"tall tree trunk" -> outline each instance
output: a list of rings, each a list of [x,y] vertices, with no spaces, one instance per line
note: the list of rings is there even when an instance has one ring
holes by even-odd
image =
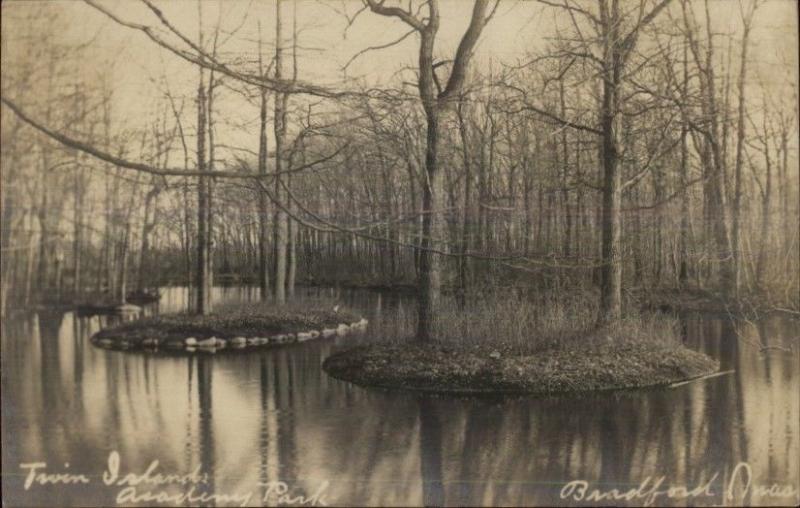
[[[786,125],[781,125],[781,145],[780,143],[781,156],[779,170],[779,179],[780,191],[779,196],[780,200],[782,240],[782,247],[786,249],[790,248],[792,237],[789,206],[789,197],[790,187],[788,177],[788,134]]]
[[[295,221],[288,219],[287,223],[288,233],[287,260],[286,291],[288,297],[293,297],[295,292],[297,265],[297,251],[296,247],[297,239],[297,231],[298,225]],[[287,176],[287,184],[291,189],[291,176]],[[287,207],[291,210],[291,205],[287,203]]]
[[[258,210],[259,218],[258,241],[258,282],[261,300],[266,300],[269,295],[269,290],[268,231],[268,198],[264,190],[258,189]],[[264,176],[267,172],[268,143],[267,141],[267,91],[262,88],[260,94],[260,120],[258,166],[258,173]],[[259,73],[263,76],[265,72],[263,65],[263,52],[260,27],[259,23]],[[266,185],[266,179],[261,179],[261,185]]]
[[[725,139],[720,135],[714,55],[713,32],[711,26],[711,17],[709,11],[708,0],[705,0],[706,16],[706,29],[708,38],[705,64],[706,98],[707,103],[706,110],[707,116],[710,120],[710,128],[711,134],[707,144],[707,158],[712,168],[712,173],[709,180],[710,190],[708,209],[715,246],[715,255],[716,261],[719,265],[719,278],[722,291],[724,295],[729,296],[733,294],[734,281],[733,259],[730,234],[727,217],[726,195],[726,180],[727,168],[720,140]]]
[[[191,212],[189,188],[189,179],[184,177],[182,186],[183,202],[183,210],[184,256],[185,276],[187,285],[191,286],[192,282],[192,245],[191,232],[192,228],[191,219]],[[188,170],[188,159],[184,167]]]
[[[600,319],[601,323],[609,323],[617,321],[621,316],[621,293],[622,275],[621,252],[621,177],[618,161],[618,134],[616,129],[618,106],[618,95],[622,63],[620,59],[617,1],[614,0],[610,22],[606,24],[608,31],[605,35],[606,47],[606,57],[603,75],[603,95],[601,115],[601,130],[603,182],[602,193],[601,255],[602,259],[601,280]]]
[[[583,247],[582,242],[586,224],[586,216],[584,208],[584,186],[579,184],[576,193],[575,220],[575,255],[580,258],[582,254]],[[576,140],[575,161],[575,169],[577,181],[581,183],[583,176],[581,162],[581,141],[579,136]]]
[[[116,301],[122,304],[126,304],[127,290],[127,273],[129,246],[131,225],[130,214],[126,214],[126,222],[124,228],[122,241],[120,243],[119,247],[120,253],[119,257],[120,261],[119,266],[118,279]]]
[[[48,254],[51,250],[49,245],[50,237],[48,213],[52,214],[51,205],[49,202],[49,191],[47,179],[50,163],[49,143],[43,143],[41,147],[41,164],[42,162],[40,187],[41,191],[41,202],[37,213],[40,230],[39,241],[38,264],[36,281],[40,298],[48,289],[48,270],[49,256]],[[45,116],[45,121],[50,125],[51,113],[51,107],[48,105]],[[29,255],[33,255],[32,251]]]
[[[259,220],[258,257],[258,276],[261,299],[266,300],[269,294],[269,273],[268,250],[268,198],[266,194],[263,190],[259,190],[258,199]],[[259,174],[264,175],[267,171],[267,101],[266,92],[262,89],[261,96],[259,150],[259,157],[258,168]],[[266,185],[266,180],[262,180],[262,185]]]
[[[570,206],[568,186],[569,156],[567,129],[561,129],[562,159],[562,196],[564,212],[565,225],[565,229],[562,248],[564,257],[569,258],[571,254],[572,216],[572,212]],[[561,79],[559,91],[560,113],[563,118],[567,118],[564,91],[564,81]]]
[[[441,283],[441,263],[440,256],[431,251],[441,249],[440,243],[442,230],[440,203],[441,187],[441,176],[437,166],[437,156],[439,132],[437,107],[426,110],[427,125],[426,144],[426,178],[422,186],[422,208],[424,212],[422,219],[422,233],[420,257],[419,300],[419,308],[417,338],[427,341],[433,337],[433,320],[439,306]]]
[[[288,234],[286,289],[288,298],[294,296],[296,280],[297,266],[297,247],[296,249],[298,224],[288,216],[287,218],[287,224]],[[297,63],[297,1],[293,3],[293,13],[292,20],[293,24],[292,41],[292,75],[293,81],[297,81],[297,74],[298,70]],[[284,117],[283,133],[285,137],[286,129],[286,101],[288,96],[284,95],[283,113]],[[287,199],[286,204],[287,208],[291,211],[293,206],[292,200]],[[291,174],[287,176],[287,185],[291,190],[292,178]],[[291,166],[291,157],[287,162],[288,170]]]
[[[116,294],[117,280],[118,279],[116,270],[117,250],[116,238],[118,234],[116,221],[117,214],[119,209],[120,171],[118,168],[115,175],[108,175],[110,182],[107,182],[106,188],[109,195],[106,204],[106,213],[105,236],[104,244],[105,248],[104,256],[106,291],[111,295]]]
[[[681,187],[680,191],[681,195],[680,210],[680,226],[678,243],[679,257],[679,270],[678,279],[679,285],[683,287],[688,283],[689,275],[688,247],[689,243],[688,232],[689,234],[689,200],[688,177],[688,146],[687,142],[688,128],[685,113],[682,119],[680,144],[680,183]],[[684,45],[683,58],[683,77],[681,97],[685,101],[688,95],[688,53],[686,45]]]
[[[756,268],[756,285],[763,289],[764,275],[766,264],[766,253],[770,250],[768,246],[769,242],[770,215],[772,192],[772,163],[769,148],[769,143],[770,137],[767,130],[766,111],[765,112],[763,140],[763,145],[765,165],[765,182],[762,205],[761,228],[759,242],[759,251]]]
[[[24,270],[22,303],[24,307],[27,307],[31,302],[34,267],[35,237],[32,231],[33,229],[33,214],[28,214],[29,218],[27,230],[28,230],[27,255],[22,257],[24,260]]]
[[[6,182],[16,182],[16,171],[17,150],[11,150],[11,154],[7,155],[8,169],[4,168],[4,175],[7,179],[0,187],[0,192],[2,196],[2,216],[0,220],[0,253],[5,252],[5,255],[0,255],[0,316],[5,316],[9,294],[12,288],[12,256],[8,255],[14,238],[12,234],[13,220],[16,209],[16,193],[11,191],[11,184]],[[12,133],[16,134],[16,124]]]
[[[460,139],[461,141],[465,183],[464,188],[464,200],[462,217],[460,246],[461,256],[459,260],[459,295],[460,303],[462,307],[466,304],[468,260],[466,254],[469,248],[470,228],[470,203],[472,179],[467,128],[463,110],[465,101],[462,95],[457,108]]]
[[[422,31],[419,55],[419,88],[426,119],[425,179],[421,182],[422,192],[422,236],[420,244],[420,257],[417,338],[421,340],[431,340],[433,336],[435,315],[439,305],[441,280],[441,259],[431,251],[440,247],[437,242],[441,239],[442,231],[440,203],[441,177],[437,164],[439,129],[439,107],[434,88],[433,61],[433,49],[436,31],[438,27],[438,13],[430,23],[435,23],[432,30]]]
[[[286,214],[280,207],[276,206],[275,217],[275,261],[274,288],[276,304],[285,304],[286,296],[287,257],[288,235],[288,219]],[[279,173],[284,170],[284,154],[286,135],[286,113],[287,95],[283,93],[275,93],[274,131],[275,137],[275,171]],[[281,5],[281,0],[276,0],[276,26],[275,73],[275,80],[282,80],[283,70],[282,12]],[[282,188],[282,178],[280,175],[275,177],[276,182],[275,195],[280,202],[285,194]]]
[[[751,17],[744,19],[744,30],[742,38],[742,45],[739,76],[738,77],[738,103],[737,136],[734,182],[734,192],[732,226],[732,265],[733,275],[732,287],[735,297],[739,296],[741,285],[741,248],[740,244],[741,228],[742,173],[743,157],[743,146],[745,138],[745,95],[747,52]]]
[[[73,235],[73,293],[76,297],[79,296],[83,288],[82,283],[82,241],[83,229],[82,225],[83,219],[83,195],[81,169],[76,167],[74,178],[75,191],[74,196]]]
[[[48,268],[51,249],[50,243],[49,221],[47,216],[48,212],[53,213],[49,208],[47,183],[43,181],[41,189],[42,197],[37,214],[40,231],[39,236],[38,263],[36,281],[39,296],[43,296],[49,291]],[[46,172],[47,163],[45,158],[44,163]],[[29,255],[33,255],[32,251]]]
[[[211,176],[205,179],[206,207],[206,241],[207,249],[205,275],[206,295],[208,312],[212,311],[212,294],[214,282],[214,253],[215,249],[214,230],[214,180]],[[206,134],[207,138],[208,156],[206,164],[206,171],[212,174],[214,170],[215,156],[214,125],[213,118],[214,91],[217,85],[213,70],[211,70],[208,85],[206,115],[207,127]],[[214,42],[213,52],[216,56],[218,30]]]
[[[161,190],[155,187],[146,193],[145,200],[144,214],[141,235],[141,246],[138,265],[137,290],[142,291],[146,288],[146,275],[148,273],[148,256],[150,248],[150,234],[154,227],[156,222],[155,218],[150,217],[156,213],[152,209],[154,199]]]
[[[206,314],[211,312],[211,300],[208,291],[208,276],[210,249],[208,242],[209,234],[208,214],[209,202],[207,177],[198,177],[197,244],[196,275],[195,279],[196,287],[196,314]],[[200,72],[200,83],[198,88],[197,151],[197,166],[199,171],[206,172],[206,149],[205,144],[207,123],[205,110],[207,106],[206,93],[203,77],[203,71],[201,67]]]

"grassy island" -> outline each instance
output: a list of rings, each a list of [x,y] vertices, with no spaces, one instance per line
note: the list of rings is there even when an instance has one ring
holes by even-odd
[[[382,325],[386,339],[377,343],[363,343],[336,353],[325,361],[323,367],[333,377],[365,386],[457,393],[525,393],[541,395],[636,388],[669,384],[714,373],[719,369],[718,363],[702,353],[691,350],[679,344],[674,317],[656,314],[635,314],[612,326],[598,328],[593,325],[595,310],[586,302],[546,302],[544,307],[521,298],[489,299],[461,310],[451,303],[439,319],[436,340],[422,343],[397,334],[411,335],[412,317],[402,312]]]
[[[507,355],[484,348],[459,348],[439,342],[410,348],[395,344],[385,344],[356,347],[329,357],[324,364],[324,369],[334,377],[366,386],[412,389],[421,391],[467,393],[520,392],[535,394],[551,394],[634,388],[663,385],[712,373],[718,369],[718,364],[705,355],[680,346],[668,347],[639,343],[613,344],[594,344],[581,350],[563,349],[544,350],[530,355]]]
[[[216,312],[206,315],[182,314],[168,314],[144,318],[102,330],[91,338],[97,346],[122,349],[161,348],[192,351],[211,351],[227,347],[238,348],[262,346],[293,342],[301,342],[312,339],[346,334],[364,329],[367,321],[346,310],[332,310],[333,306],[306,308],[257,304],[220,307]]]

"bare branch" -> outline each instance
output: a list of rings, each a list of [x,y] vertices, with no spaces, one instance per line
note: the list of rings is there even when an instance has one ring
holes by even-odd
[[[203,171],[168,168],[159,168],[146,164],[127,160],[110,154],[86,143],[74,139],[62,133],[52,130],[29,117],[18,105],[4,97],[0,97],[1,103],[10,109],[24,122],[51,138],[68,147],[85,153],[121,168],[129,169],[149,174],[165,176],[197,177],[242,178],[260,179],[299,172],[325,162],[332,159],[344,150],[347,143],[331,154],[308,164],[278,172],[258,175],[246,171],[236,170],[225,170],[209,172]]]
[[[149,26],[123,20],[93,0],[85,0],[83,1],[122,26],[140,31],[157,44],[190,63],[215,71],[247,84],[283,93],[294,93],[333,98],[347,95],[347,92],[333,90],[319,86],[291,80],[277,79],[234,70],[220,61],[214,56],[209,54],[174,28],[157,8],[148,4],[161,21],[167,27],[191,48],[195,53],[189,52],[178,48],[161,37]]]
[[[466,69],[478,39],[483,29],[491,16],[487,17],[486,12],[488,5],[488,0],[475,0],[471,19],[468,27],[461,40],[457,49],[450,77],[443,92],[439,93],[439,100],[446,100],[459,93],[463,86],[466,76]]]
[[[635,46],[641,29],[650,23],[661,11],[667,7],[671,0],[661,0],[651,11],[642,17],[636,25],[624,38],[621,45],[623,53],[622,56],[623,61],[627,60],[628,57]]]
[[[384,5],[384,0],[365,0],[371,11],[377,14],[389,17],[397,17],[417,31],[421,32],[427,27],[424,23],[408,11],[406,11],[398,7],[389,7]]]
[[[568,2],[567,0],[563,0],[563,3],[559,4],[549,0],[537,0],[539,3],[553,7],[561,8],[567,10],[571,13],[577,13],[582,15],[588,19],[596,25],[600,25],[600,20],[592,13],[585,9],[578,7],[573,4]]]
[[[416,29],[412,29],[400,37],[388,43],[369,47],[363,49],[354,54],[342,68],[346,70],[352,63],[355,60],[359,57],[370,51],[385,49],[400,43],[411,35],[416,33]]]
[[[561,125],[588,132],[598,135],[602,135],[602,131],[597,128],[570,121],[550,112],[530,104],[525,100],[519,109],[513,110],[504,110],[505,113],[515,114],[524,111],[532,111],[540,115],[555,121],[556,122]],[[516,86],[505,83],[501,83],[501,86],[514,90],[520,93],[524,96],[527,95],[525,91]]]

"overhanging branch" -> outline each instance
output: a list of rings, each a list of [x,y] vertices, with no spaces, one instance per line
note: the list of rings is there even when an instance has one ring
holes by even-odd
[[[158,45],[166,49],[177,56],[191,63],[225,75],[241,82],[254,86],[282,93],[289,93],[304,94],[330,98],[335,98],[348,95],[348,92],[331,90],[327,88],[293,80],[283,80],[234,70],[218,60],[215,56],[208,53],[174,28],[158,9],[148,2],[144,2],[170,31],[176,35],[196,53],[192,53],[178,48],[161,37],[149,26],[131,22],[124,20],[92,0],[83,0],[89,5],[122,26],[140,31]]]
[[[4,97],[0,97],[0,101],[20,118],[24,122],[49,137],[70,148],[81,151],[115,166],[144,173],[163,176],[198,177],[211,176],[218,178],[241,178],[257,179],[268,178],[288,174],[296,173],[333,159],[349,145],[344,144],[332,154],[304,165],[282,171],[263,174],[258,174],[237,170],[216,170],[212,172],[169,168],[159,168],[146,164],[128,160],[112,155],[89,144],[85,143],[45,126],[28,116],[20,107],[10,100]]]

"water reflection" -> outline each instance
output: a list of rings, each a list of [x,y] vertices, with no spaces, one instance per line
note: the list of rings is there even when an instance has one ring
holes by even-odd
[[[8,506],[53,504],[102,506],[114,503],[118,489],[103,488],[99,477],[112,450],[120,452],[123,471],[143,472],[155,458],[160,471],[185,474],[199,466],[210,478],[204,490],[229,493],[254,492],[251,504],[261,504],[270,482],[285,481],[298,494],[312,494],[327,480],[326,501],[339,505],[565,505],[559,494],[566,480],[583,479],[601,490],[636,488],[646,477],[665,477],[663,486],[698,486],[719,475],[709,495],[690,501],[694,504],[794,504],[798,499],[772,497],[737,487],[734,500],[725,498],[725,488],[739,461],[750,464],[757,483],[799,485],[800,355],[796,342],[798,322],[773,320],[755,324],[696,318],[682,321],[684,343],[718,358],[723,369],[736,373],[673,389],[564,399],[473,400],[365,390],[332,379],[319,369],[323,359],[350,339],[309,342],[247,355],[168,357],[114,352],[91,347],[87,337],[110,322],[107,317],[79,318],[68,312],[8,318],[2,324],[3,452],[3,497]],[[49,467],[94,474],[90,487],[40,487],[24,492],[21,462],[46,461]],[[367,314],[372,319],[398,303],[397,295],[306,289],[302,297],[325,294]],[[160,305],[162,311],[184,310],[190,296],[186,289],[167,289]],[[256,291],[218,288],[214,295],[217,301],[253,300]],[[681,505],[687,502],[660,497],[657,505]]]

